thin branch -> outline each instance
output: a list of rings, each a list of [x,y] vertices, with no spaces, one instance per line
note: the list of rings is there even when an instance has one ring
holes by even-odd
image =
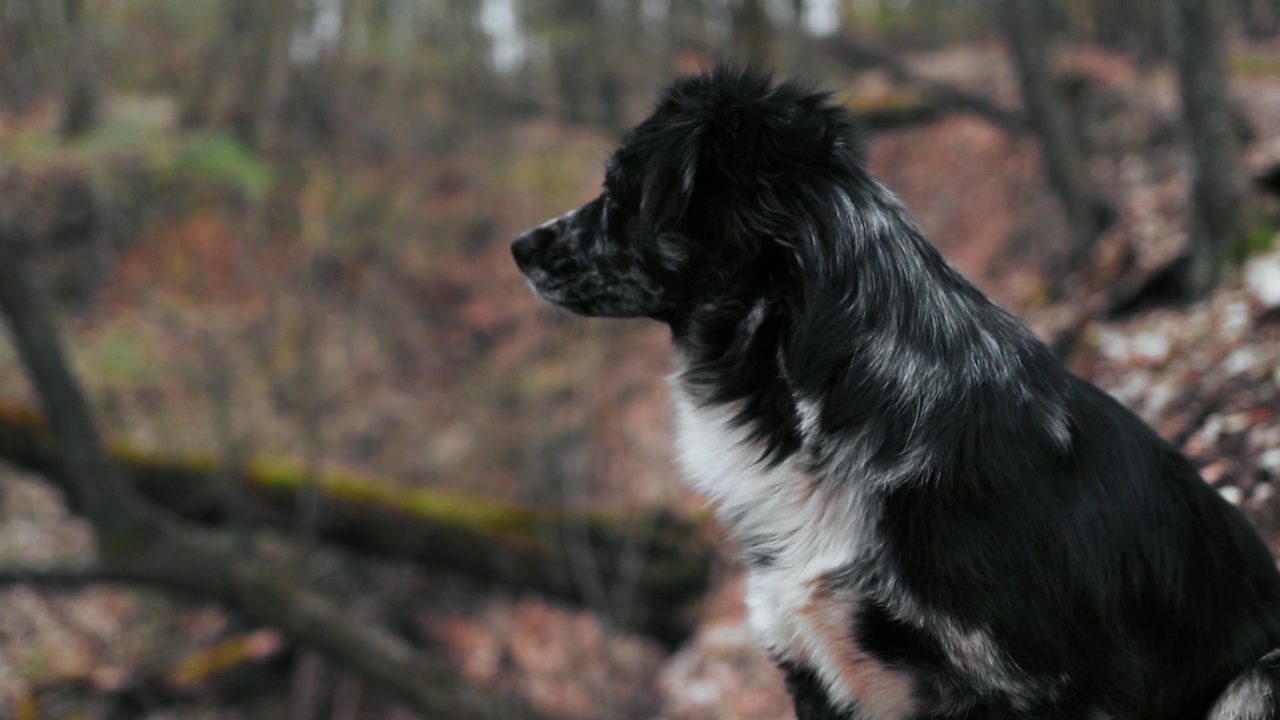
[[[947,107],[979,117],[1014,135],[1026,133],[1027,125],[1025,117],[1019,112],[1005,108],[989,98],[961,89],[950,84],[920,76],[889,54],[868,47],[845,35],[840,35],[827,40],[823,46],[827,56],[849,67],[857,69],[874,69],[884,72],[892,80],[897,83],[918,88],[938,107]]]

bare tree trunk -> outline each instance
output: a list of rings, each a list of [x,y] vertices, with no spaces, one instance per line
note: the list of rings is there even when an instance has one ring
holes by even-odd
[[[667,57],[671,57],[690,50],[701,51],[706,47],[708,41],[707,24],[707,11],[702,0],[684,0],[679,2],[671,2],[668,7],[666,21],[666,32],[668,47]]]
[[[791,13],[791,23],[788,35],[788,42],[787,63],[792,74],[803,76],[812,72],[814,60],[814,46],[810,41],[809,33],[806,26],[807,0],[792,0],[789,4]]]
[[[734,0],[732,11],[734,45],[740,58],[756,67],[769,68],[773,66],[774,57],[773,36],[773,29],[763,0]]]
[[[105,545],[132,544],[129,538],[142,521],[133,492],[115,466],[109,460],[96,429],[91,421],[87,403],[66,361],[60,340],[20,267],[15,237],[0,230],[0,316],[7,317],[13,342],[37,390],[52,433],[57,441],[59,465],[66,476],[80,479],[69,494],[72,505],[91,519],[102,535]]]
[[[272,137],[287,85],[289,66],[289,47],[297,10],[297,0],[224,0],[222,27],[210,42],[193,82],[186,90],[181,113],[182,123],[189,127],[228,125],[242,142],[254,148]]]
[[[581,124],[590,121],[589,103],[594,94],[593,72],[597,59],[592,51],[592,44],[598,12],[595,0],[555,0],[555,15],[552,27],[552,63],[560,98],[562,121],[568,124]]]
[[[4,0],[0,5],[0,106],[19,117],[30,111],[41,96],[55,88],[66,87],[73,64],[68,57],[69,33],[67,7],[62,0]]]
[[[1241,4],[1242,20],[1245,24],[1244,28],[1247,35],[1252,38],[1258,39],[1274,37],[1280,29],[1280,2],[1265,3],[1261,0],[1240,0]]]
[[[180,112],[180,123],[186,127],[203,127],[221,122],[225,113],[224,105],[229,94],[225,86],[242,70],[247,38],[254,19],[253,0],[221,0],[222,14],[219,20],[221,26],[201,52],[201,60],[196,69],[195,77],[183,90]]]
[[[1169,0],[1166,5],[1166,18],[1177,70],[1183,122],[1188,142],[1192,208],[1189,223],[1189,263],[1184,285],[1190,297],[1201,297],[1215,286],[1223,263],[1239,260],[1243,247],[1243,225],[1241,217],[1244,203],[1245,178],[1233,126],[1223,46],[1223,7],[1213,0]]]
[[[1038,0],[1002,0],[1001,6],[1006,37],[1016,66],[1022,96],[1029,121],[1039,141],[1042,160],[1048,179],[1062,206],[1070,238],[1066,270],[1071,273],[1082,269],[1088,260],[1107,213],[1100,209],[1100,202],[1092,189],[1085,156],[1077,137],[1067,123],[1068,116],[1055,92],[1047,51],[1048,38],[1043,24]]]
[[[69,34],[69,41],[66,45],[64,60],[70,71],[64,95],[59,130],[62,138],[73,138],[88,132],[98,123],[101,107],[101,92],[98,75],[89,57],[90,34],[83,0],[65,0],[65,13]]]
[[[1248,34],[1252,34],[1256,12],[1256,0],[1233,0],[1233,5],[1239,22],[1242,29]]]
[[[271,142],[275,135],[278,119],[288,86],[290,67],[289,51],[297,12],[297,0],[260,0],[261,25],[254,34],[260,44],[246,73],[246,96],[251,104],[244,114],[244,124],[240,131],[242,140],[250,147],[260,147]]]
[[[34,102],[43,79],[35,55],[38,40],[37,35],[38,16],[27,6],[16,12],[12,6],[7,13],[0,13],[0,106],[19,117],[25,114]]]

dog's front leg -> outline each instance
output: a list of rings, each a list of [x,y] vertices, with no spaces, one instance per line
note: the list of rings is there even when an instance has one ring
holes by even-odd
[[[794,663],[783,661],[778,664],[785,674],[787,686],[792,698],[798,720],[865,720],[855,709],[838,709],[832,702],[821,680],[812,670]]]

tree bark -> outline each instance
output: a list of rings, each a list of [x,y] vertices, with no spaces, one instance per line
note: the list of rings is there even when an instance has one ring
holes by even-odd
[[[1223,41],[1224,18],[1222,4],[1211,0],[1167,0],[1165,12],[1178,77],[1182,119],[1188,145],[1188,161],[1191,180],[1191,211],[1188,225],[1190,261],[1184,283],[1187,296],[1202,297],[1217,284],[1223,263],[1240,261],[1243,248],[1243,221],[1245,176],[1233,127]]]
[[[1047,53],[1048,37],[1044,27],[1039,0],[1002,0],[1001,7],[1004,30],[1017,72],[1022,97],[1028,118],[1040,145],[1042,162],[1048,179],[1062,208],[1070,239],[1066,267],[1068,273],[1078,271],[1086,265],[1107,213],[1099,208],[1101,203],[1092,189],[1084,152],[1067,123],[1068,116],[1056,95]]]

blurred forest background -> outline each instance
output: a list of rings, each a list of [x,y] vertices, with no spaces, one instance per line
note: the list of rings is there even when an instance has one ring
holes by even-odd
[[[533,299],[508,256],[509,238],[594,196],[611,148],[670,78],[731,59],[818,81],[865,118],[872,169],[908,203],[938,247],[993,297],[1028,320],[1068,363],[1144,416],[1280,546],[1280,0],[0,0],[0,311],[0,603],[0,718],[670,718],[790,718],[781,678],[744,627],[739,572],[701,501],[681,486],[669,455],[666,330],[651,323],[578,320]]]

